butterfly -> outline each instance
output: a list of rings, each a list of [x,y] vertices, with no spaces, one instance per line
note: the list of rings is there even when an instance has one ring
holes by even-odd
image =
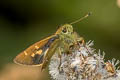
[[[87,15],[82,18],[81,18],[78,20],[69,24],[65,24],[59,27],[56,32],[52,35],[48,37],[37,42],[29,47],[19,54],[14,58],[14,62],[21,65],[39,66],[41,67],[41,70],[45,69],[49,62],[51,58],[54,54],[54,53],[58,53],[58,54],[60,58],[62,53],[66,53],[70,51],[69,50],[70,46],[77,42],[78,38],[80,38],[78,34],[79,33],[76,33],[73,29],[72,23],[73,24],[80,21],[85,18],[89,16],[91,14],[87,14]],[[83,41],[83,39],[79,40],[82,41]]]

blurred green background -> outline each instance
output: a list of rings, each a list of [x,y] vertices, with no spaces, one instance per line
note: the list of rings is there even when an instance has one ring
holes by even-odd
[[[120,59],[120,9],[118,5],[117,4],[117,0],[1,0],[0,3],[0,70],[2,70],[6,64],[10,63],[14,63],[12,61],[15,56],[26,48],[30,45],[41,39],[46,37],[54,33],[59,25],[66,24],[64,23],[69,23],[85,15],[86,13],[91,12],[93,13],[90,17],[80,22],[73,25],[75,30],[76,31],[82,36],[84,37],[85,41],[94,40],[95,45],[94,46],[97,50],[101,49],[101,51],[105,51],[106,55],[105,58],[108,59],[117,58],[115,59]]]

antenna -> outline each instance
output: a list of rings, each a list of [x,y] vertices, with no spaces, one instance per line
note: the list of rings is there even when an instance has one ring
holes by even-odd
[[[78,19],[73,22],[72,22],[69,24],[74,24],[81,21],[86,18],[92,14],[90,11],[89,13],[82,17],[83,18]]]

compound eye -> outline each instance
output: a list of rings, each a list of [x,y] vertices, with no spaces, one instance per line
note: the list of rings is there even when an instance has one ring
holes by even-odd
[[[65,28],[61,31],[64,33],[68,32],[67,31],[67,29]]]

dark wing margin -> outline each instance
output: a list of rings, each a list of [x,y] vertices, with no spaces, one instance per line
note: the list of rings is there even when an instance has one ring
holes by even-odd
[[[34,64],[41,64],[43,62],[44,58],[48,51],[52,43],[57,39],[58,39],[58,36],[57,36],[50,38],[46,44],[37,51],[42,50],[42,53],[38,54],[35,54],[35,57],[34,55],[33,60]]]
[[[59,38],[59,36],[57,35],[53,35],[40,41],[34,44],[28,48],[26,50],[22,52],[17,56],[16,57],[14,60],[15,63],[23,65],[27,65],[40,66],[44,59],[44,58],[48,51],[51,45],[55,40]]]

